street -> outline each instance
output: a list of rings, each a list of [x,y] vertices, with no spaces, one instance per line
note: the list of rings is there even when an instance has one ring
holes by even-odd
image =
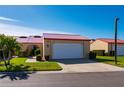
[[[0,76],[0,86],[3,87],[122,87],[120,86],[124,87],[124,72],[116,71],[118,72],[97,72],[81,73],[51,73],[47,74],[39,73],[27,73],[17,74],[19,73],[12,75],[14,74],[9,74],[1,73]]]

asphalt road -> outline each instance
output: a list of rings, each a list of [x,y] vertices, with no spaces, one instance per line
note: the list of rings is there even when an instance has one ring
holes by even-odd
[[[12,74],[14,73],[0,73],[0,86],[3,87],[122,87],[120,86],[124,87],[124,72],[100,72],[84,73],[53,73],[49,74],[33,73],[24,73],[24,72],[20,74],[18,73]]]

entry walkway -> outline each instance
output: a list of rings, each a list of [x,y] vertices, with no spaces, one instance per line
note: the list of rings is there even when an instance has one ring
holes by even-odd
[[[28,62],[37,62],[35,57],[30,57],[32,58],[29,58],[25,61]]]

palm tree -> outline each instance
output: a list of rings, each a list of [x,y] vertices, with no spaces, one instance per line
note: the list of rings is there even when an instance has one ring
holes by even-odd
[[[2,60],[3,60],[5,64],[6,68],[7,66],[6,59],[4,51],[5,49],[5,43],[6,39],[5,35],[1,34],[3,35],[0,35],[0,49],[3,55],[3,57],[4,58],[0,57],[2,62]]]
[[[10,36],[0,35],[0,50],[1,50],[3,54],[3,58],[1,57],[3,60],[5,64],[6,68],[9,68],[6,66],[10,65],[10,61],[12,57],[12,54],[20,50],[21,49],[20,45],[16,40],[16,39]]]
[[[12,53],[13,54],[18,51],[20,51],[21,48],[19,43],[17,42],[15,38],[8,36],[7,35],[5,44],[6,50],[8,53],[8,58],[7,59],[8,65],[10,65],[10,61],[12,57]]]

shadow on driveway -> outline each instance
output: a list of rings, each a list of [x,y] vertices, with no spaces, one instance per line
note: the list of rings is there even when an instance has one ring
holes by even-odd
[[[64,64],[79,64],[92,63],[98,63],[96,61],[85,59],[59,59],[55,60],[57,61]]]

